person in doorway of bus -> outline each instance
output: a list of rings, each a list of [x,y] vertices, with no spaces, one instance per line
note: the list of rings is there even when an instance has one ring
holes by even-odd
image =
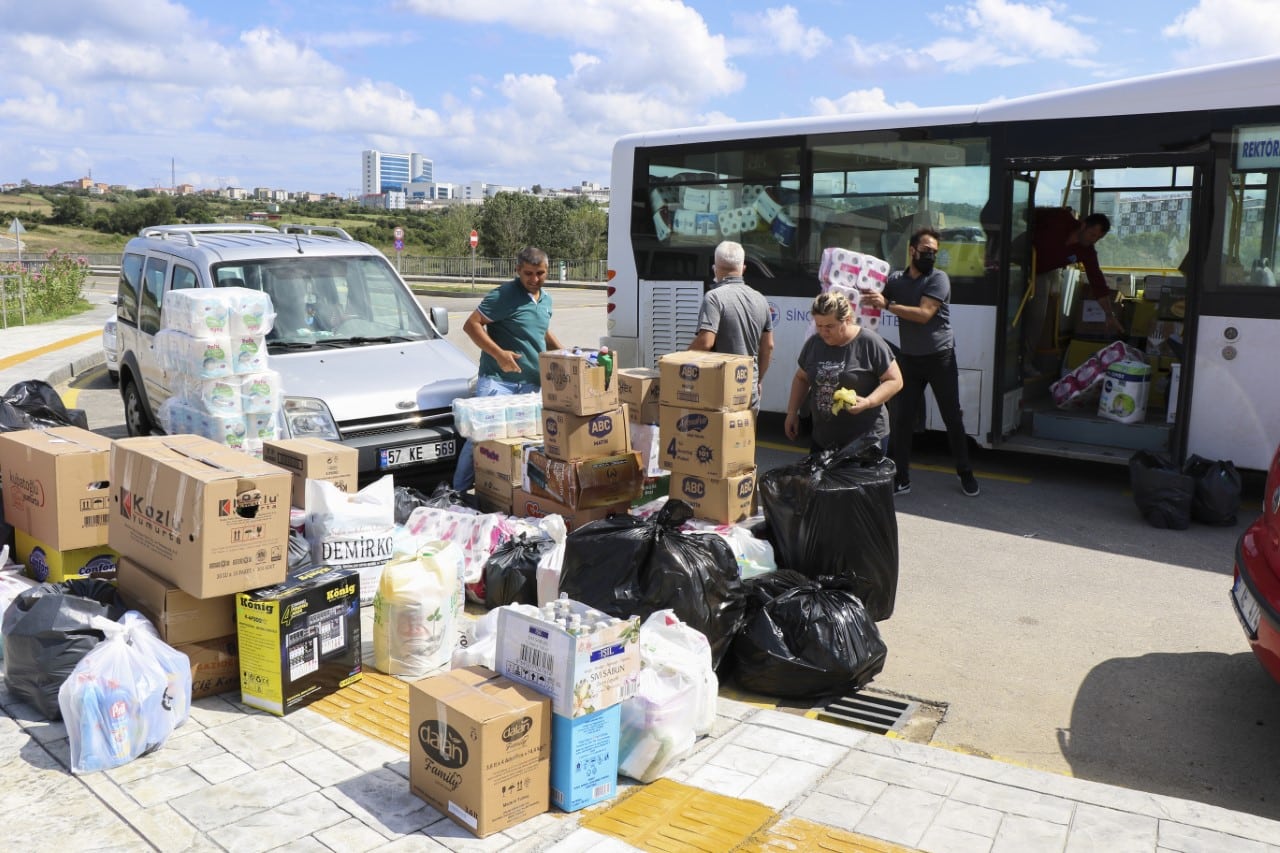
[[[1107,285],[1105,276],[1101,270],[1095,246],[1110,230],[1110,220],[1106,215],[1096,212],[1079,221],[1069,208],[1036,208],[1034,225],[1035,271],[1036,275],[1034,296],[1026,307],[1023,319],[1024,373],[1031,375],[1035,373],[1034,358],[1055,300],[1051,297],[1057,292],[1062,269],[1076,263],[1083,265],[1088,285],[1088,298],[1096,300],[1104,313],[1107,333],[1122,336],[1124,331],[1117,315],[1114,294]]]
[[[908,246],[909,266],[889,276],[883,293],[871,293],[862,297],[863,303],[894,315],[899,321],[899,363],[902,375],[903,392],[896,402],[890,441],[890,454],[896,465],[895,494],[909,494],[911,447],[917,418],[924,401],[925,387],[931,387],[945,424],[951,451],[963,493],[972,497],[981,492],[971,467],[959,393],[959,379],[954,336],[949,317],[950,283],[946,273],[935,268],[939,242],[939,233],[931,227],[923,227],[911,235]]]
[[[762,383],[771,361],[774,344],[770,309],[765,297],[744,282],[745,252],[741,244],[725,240],[716,247],[714,265],[715,286],[703,297],[698,322],[698,329],[689,349],[750,356],[756,366],[756,384],[752,392],[751,408],[758,416]]]
[[[810,309],[818,331],[802,345],[788,400],[784,430],[789,439],[796,440],[800,433],[800,408],[807,400],[812,416],[811,452],[840,449],[862,438],[879,441],[889,434],[890,425],[885,403],[903,388],[903,379],[889,346],[877,333],[856,324],[853,307],[844,294],[827,292],[816,297]]]
[[[481,351],[475,396],[493,396],[532,393],[540,390],[539,354],[546,350],[562,349],[562,345],[550,328],[552,313],[552,297],[542,288],[548,273],[548,255],[536,247],[526,247],[517,255],[517,277],[492,290],[464,322],[463,330]],[[452,486],[461,493],[474,485],[475,474],[472,442],[468,439],[459,455]]]

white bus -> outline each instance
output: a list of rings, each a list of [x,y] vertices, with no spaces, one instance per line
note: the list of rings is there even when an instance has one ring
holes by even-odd
[[[616,142],[612,164],[608,256],[610,271],[606,343],[620,353],[619,364],[646,365],[691,343],[715,245],[725,237],[742,241],[748,252],[747,281],[767,295],[775,323],[775,362],[764,383],[763,410],[783,413],[795,360],[805,337],[823,248],[844,247],[905,265],[907,237],[925,223],[942,232],[939,266],[950,275],[965,428],[981,446],[1124,463],[1137,448],[1167,452],[1178,461],[1191,453],[1265,471],[1280,437],[1280,288],[1274,287],[1280,191],[1280,58],[1270,57],[973,106],[783,120],[630,135]],[[1113,228],[1097,246],[1103,269],[1122,294],[1129,341],[1148,352],[1154,375],[1144,421],[1118,424],[1089,409],[1062,411],[1051,405],[1047,380],[1025,378],[1042,367],[1051,377],[1102,344],[1090,330],[1075,269],[1066,271],[1049,331],[1030,360],[1022,355],[1019,309],[1032,278],[1028,235],[1038,207],[1067,205],[1079,215],[1106,213]],[[896,344],[896,318],[887,315],[879,331]],[[930,398],[924,427],[944,428]]]

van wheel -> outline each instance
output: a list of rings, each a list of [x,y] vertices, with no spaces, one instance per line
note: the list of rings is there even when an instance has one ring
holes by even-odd
[[[126,379],[122,388],[122,394],[127,432],[131,436],[146,436],[152,433],[152,423],[134,379]]]

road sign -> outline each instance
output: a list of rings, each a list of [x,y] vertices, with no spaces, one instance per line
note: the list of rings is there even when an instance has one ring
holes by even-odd
[[[399,252],[403,250],[404,244],[403,239],[397,237],[394,242],[395,251]]]
[[[21,235],[27,232],[25,228],[16,217],[11,222],[7,232],[17,235]],[[475,232],[472,232],[474,242],[475,236]]]
[[[393,235],[396,241],[402,241],[404,237],[404,229],[401,227],[396,227],[393,231]]]
[[[470,245],[473,249],[477,247],[479,239],[478,237],[478,233],[475,229],[470,232],[469,239]]]

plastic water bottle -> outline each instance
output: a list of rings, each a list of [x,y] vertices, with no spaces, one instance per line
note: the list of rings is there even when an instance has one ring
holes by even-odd
[[[599,351],[597,358],[597,363],[605,369],[605,387],[608,388],[610,383],[613,369],[613,355],[607,346],[602,346]]]

